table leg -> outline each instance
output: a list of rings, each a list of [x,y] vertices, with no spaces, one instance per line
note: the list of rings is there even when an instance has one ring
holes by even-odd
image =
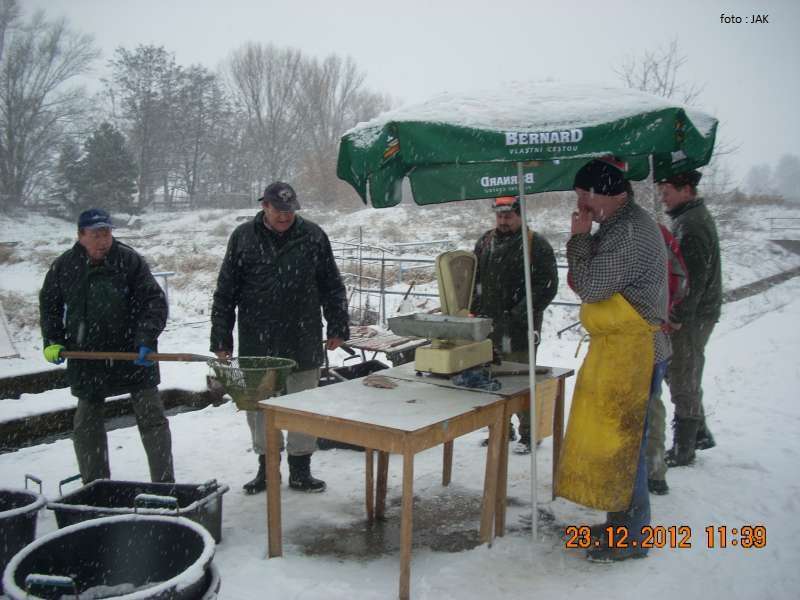
[[[374,519],[374,510],[375,506],[374,501],[374,450],[365,447],[366,473],[366,510],[368,523],[372,523]]]
[[[556,499],[556,489],[557,475],[560,458],[560,451],[563,438],[565,389],[565,382],[563,377],[558,380],[557,387],[557,391],[554,408],[553,425],[552,486],[552,499]]]
[[[280,439],[281,433],[275,426],[274,414],[270,410],[266,410],[265,427],[266,449],[266,478],[269,483],[266,494],[268,535],[268,554],[269,558],[282,556],[282,545],[280,483]]]
[[[414,454],[407,450],[403,455],[403,470],[402,503],[400,540],[401,546],[400,550],[401,560],[399,590],[399,600],[410,600],[410,568],[413,522],[413,486]]]
[[[445,442],[443,446],[443,463],[442,486],[448,486],[451,481],[453,453],[453,440]]]
[[[498,464],[497,487],[495,502],[495,535],[499,537],[503,537],[505,532],[506,512],[507,506],[507,482],[509,451],[509,429],[507,426],[500,429],[500,435],[501,438],[499,452]],[[511,415],[510,408],[510,401],[505,401],[503,411],[503,422],[506,423],[510,422]]]
[[[377,481],[375,505],[375,520],[383,520],[385,517],[385,510],[387,490],[388,471],[389,459],[389,452],[378,451]]]
[[[489,439],[486,462],[483,500],[482,505],[480,532],[480,542],[491,544],[493,540],[493,523],[496,506],[496,497],[498,482],[498,465],[500,454],[500,445],[503,438],[502,429],[508,430],[508,426],[503,422],[505,402],[496,405],[494,422],[489,427]]]

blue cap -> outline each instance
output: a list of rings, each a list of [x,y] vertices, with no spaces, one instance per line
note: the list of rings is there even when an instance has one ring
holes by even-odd
[[[96,208],[92,208],[81,213],[78,220],[78,229],[85,229],[113,228],[114,226],[109,213],[101,209]]]

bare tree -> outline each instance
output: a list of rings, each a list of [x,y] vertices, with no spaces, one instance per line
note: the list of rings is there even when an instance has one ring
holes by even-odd
[[[169,182],[170,168],[174,164],[173,141],[177,88],[181,70],[175,63],[174,57],[161,46],[146,46],[140,45],[133,52],[119,47],[109,64],[112,69],[112,76],[106,87],[116,116],[122,120],[136,158],[139,174],[137,183],[140,207],[146,206],[152,201],[155,188],[164,187],[165,200],[169,201]]]
[[[775,195],[776,191],[774,183],[773,170],[767,163],[750,166],[745,181],[747,190],[751,195],[766,196],[770,196]]]
[[[224,68],[233,94],[246,115],[246,144],[252,151],[245,160],[261,173],[262,181],[291,178],[300,152],[300,120],[296,105],[296,97],[301,74],[302,56],[299,51],[291,49],[280,49],[272,45],[247,43],[230,57]]]
[[[3,52],[5,44],[5,36],[8,29],[19,16],[19,8],[15,0],[0,0],[0,61],[2,61]]]
[[[176,172],[179,185],[190,198],[190,203],[194,204],[195,195],[201,182],[208,184],[206,169],[210,150],[215,139],[222,134],[221,128],[227,127],[226,115],[228,108],[225,96],[215,76],[202,66],[197,65],[184,70],[180,73],[175,114],[175,136]]]
[[[677,40],[673,39],[669,44],[652,51],[645,51],[641,56],[629,58],[615,72],[628,87],[673,100],[688,107],[696,104],[705,86],[684,82],[681,70],[689,59],[680,52]],[[730,189],[729,179],[723,179],[730,174],[728,170],[721,162],[720,158],[737,152],[738,146],[717,137],[714,153],[710,163],[706,168],[706,175],[712,175],[703,179],[703,186],[714,195],[726,195]],[[649,205],[658,219],[663,219],[658,196],[655,192],[653,185],[647,184],[634,185],[637,195],[643,198],[643,205]]]
[[[322,61],[312,60],[304,64],[301,86],[302,91],[297,97],[297,109],[301,118],[305,153],[301,165],[301,178],[305,184],[306,194],[316,200],[338,204],[340,194],[345,191],[344,186],[340,186],[335,173],[339,140],[344,131],[358,122],[372,117],[388,107],[388,102],[384,97],[365,90],[363,85],[365,77],[350,57],[344,59],[334,54]]]
[[[28,23],[18,23],[15,3],[4,0],[0,7],[0,28],[3,44],[0,62],[0,210],[21,205],[39,182],[39,177],[51,167],[56,153],[62,142],[65,129],[80,116],[85,108],[85,94],[77,88],[67,89],[66,84],[72,79],[86,72],[99,54],[90,36],[77,34],[71,31],[64,20],[53,22],[46,21],[42,12],[37,12]]]
[[[703,86],[682,82],[680,70],[687,62],[688,58],[680,53],[677,40],[673,40],[666,46],[653,51],[645,51],[642,56],[630,58],[619,68],[615,70],[619,77],[631,88],[640,90],[666,98],[670,98],[687,105],[693,105],[702,92]]]
[[[779,194],[788,199],[796,199],[800,198],[797,185],[800,180],[800,158],[793,154],[783,154],[779,160],[773,172],[776,187]]]

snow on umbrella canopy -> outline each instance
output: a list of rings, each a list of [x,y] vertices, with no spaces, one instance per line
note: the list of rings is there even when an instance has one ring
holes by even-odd
[[[575,172],[592,157],[612,154],[628,162],[627,179],[642,180],[650,173],[649,158],[652,154],[656,179],[707,164],[712,154],[718,121],[711,116],[633,89],[598,86],[543,83],[514,83],[501,90],[465,95],[442,94],[424,103],[389,111],[346,132],[341,139],[336,175],[351,184],[365,202],[379,208],[397,205],[402,200],[402,179],[409,177],[414,201],[420,205],[518,194],[517,163],[523,162],[524,193],[571,190]]]

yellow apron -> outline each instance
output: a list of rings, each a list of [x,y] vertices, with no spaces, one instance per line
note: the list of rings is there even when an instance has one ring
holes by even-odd
[[[556,494],[583,505],[610,512],[627,510],[631,501],[649,396],[654,357],[653,333],[657,328],[647,323],[620,294],[616,293],[610,298],[602,302],[583,304],[580,313],[581,322],[590,335],[589,350],[577,377],[566,434],[562,447],[556,482]]]

